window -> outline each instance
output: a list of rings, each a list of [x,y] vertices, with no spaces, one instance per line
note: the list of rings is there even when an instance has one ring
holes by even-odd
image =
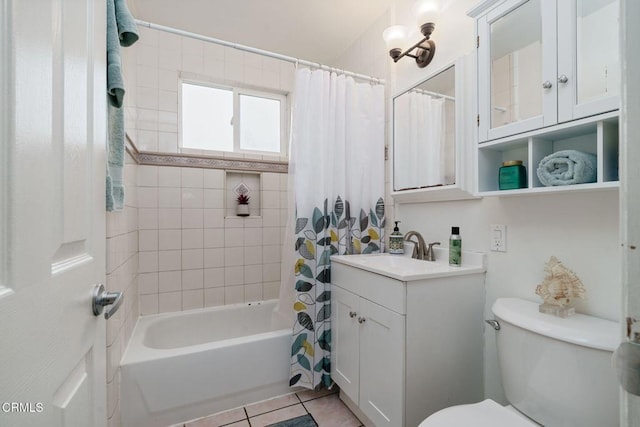
[[[285,134],[285,117],[286,97],[280,94],[217,86],[211,86],[193,82],[183,81],[181,85],[181,148],[245,153],[256,153],[280,155],[286,153]]]

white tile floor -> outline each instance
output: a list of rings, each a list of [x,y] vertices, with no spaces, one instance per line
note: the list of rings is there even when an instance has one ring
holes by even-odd
[[[178,425],[184,427],[265,427],[274,423],[309,414],[313,417],[319,427],[359,427],[364,426],[339,398],[337,392],[338,390],[336,386],[332,391],[324,390],[320,392],[308,391],[303,391],[282,396],[213,415]]]

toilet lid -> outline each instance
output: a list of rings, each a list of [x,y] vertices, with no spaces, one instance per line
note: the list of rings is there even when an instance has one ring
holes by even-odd
[[[463,426],[486,427],[533,427],[538,425],[525,417],[500,405],[491,399],[487,399],[483,401],[475,404],[461,405],[446,408],[435,413],[430,416],[421,423],[418,427],[446,427]]]

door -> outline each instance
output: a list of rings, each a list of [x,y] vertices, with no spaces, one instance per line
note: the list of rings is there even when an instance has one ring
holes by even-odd
[[[619,0],[567,0],[558,2],[558,70],[557,74],[558,98],[558,111],[559,121],[563,122],[619,109],[620,99],[620,77],[621,73],[619,43]],[[594,31],[594,28],[608,29],[603,31]]]
[[[333,284],[332,289],[332,300],[331,317],[332,333],[331,372],[332,378],[349,398],[357,404],[359,399],[360,378],[359,373],[360,365],[359,360],[360,356],[359,351],[360,346],[358,321],[360,297]]]
[[[106,137],[105,54],[105,3],[97,0],[48,0],[35,2],[20,0],[0,0],[2,27],[0,38],[0,139],[0,237],[0,426],[102,426],[106,425],[105,320],[92,314],[91,295],[94,285],[105,279],[105,141]]]
[[[478,19],[477,25],[478,35],[478,65],[479,141],[487,141],[552,125],[557,123],[556,54],[556,0],[508,0]]]
[[[640,79],[636,76],[640,75],[640,58],[637,47],[640,42],[640,28],[637,24],[637,18],[640,14],[640,3],[636,0],[621,0],[621,40],[623,69],[621,99],[621,142],[620,165],[621,231],[622,245],[623,323],[625,318],[640,319],[640,220],[640,170],[637,166],[640,162],[640,147],[637,136],[640,132]],[[621,426],[640,427],[640,397],[623,391],[621,395]],[[640,332],[640,323],[635,323],[636,332]],[[627,340],[627,336],[623,336],[623,341]]]
[[[399,426],[404,425],[404,420],[405,334],[405,317],[379,305],[362,298],[360,304],[360,312],[358,316],[360,331],[360,401],[359,405],[362,410],[376,426]]]

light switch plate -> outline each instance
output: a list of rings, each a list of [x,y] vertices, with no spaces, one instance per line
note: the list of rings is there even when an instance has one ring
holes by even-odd
[[[490,247],[491,251],[502,252],[506,252],[506,225],[490,225]]]

